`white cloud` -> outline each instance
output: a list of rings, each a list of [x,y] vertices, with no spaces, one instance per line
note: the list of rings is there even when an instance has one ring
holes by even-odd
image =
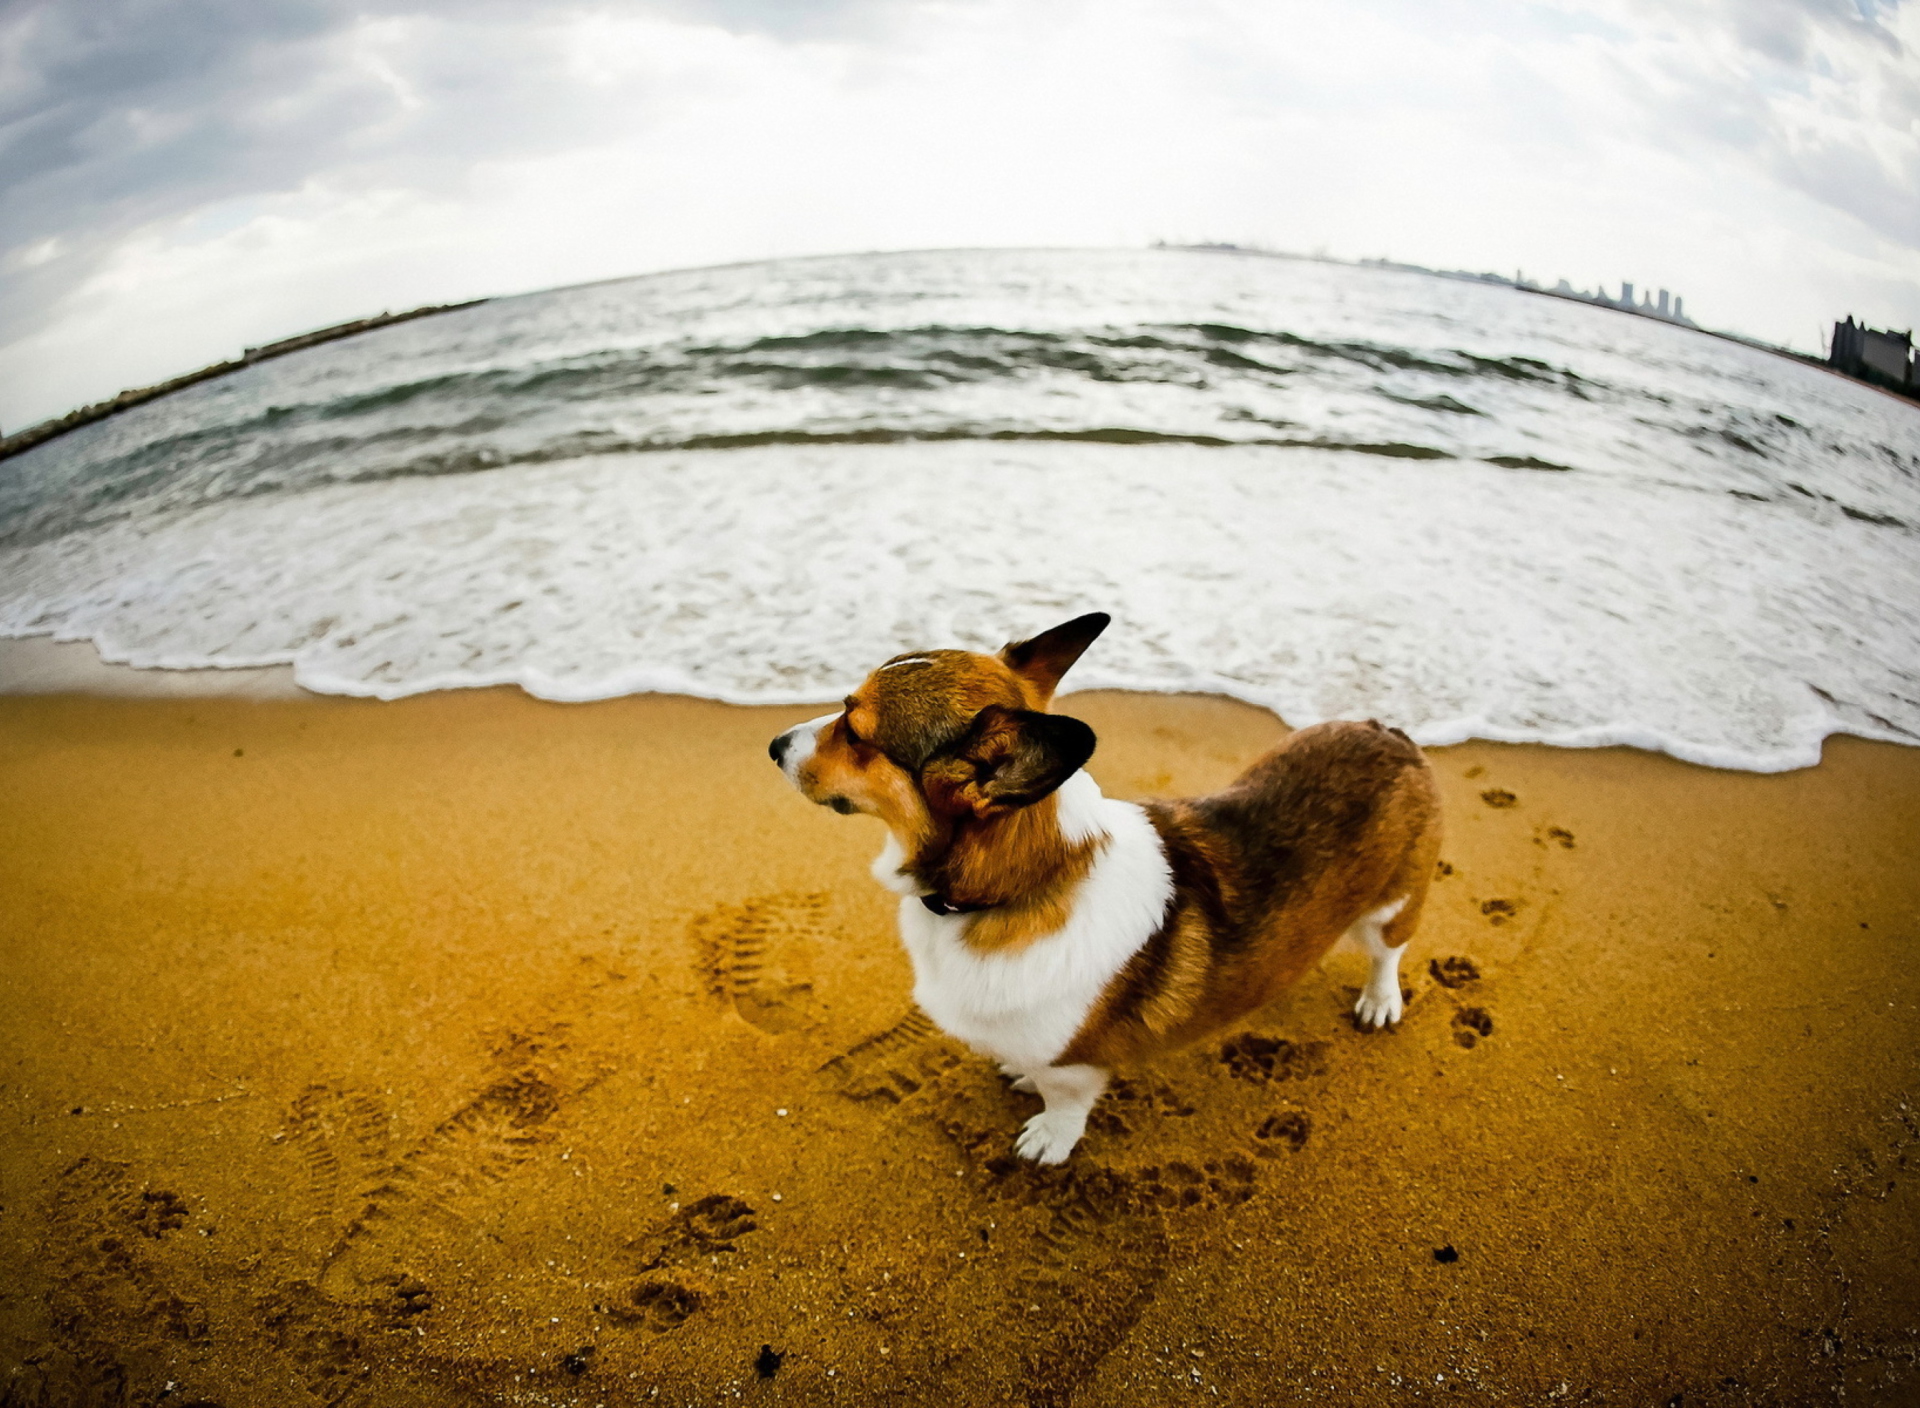
[[[1214,237],[1434,263],[1675,288],[1701,320],[1810,348],[1821,324],[1847,312],[1902,326],[1920,319],[1920,10],[1880,8],[1877,21],[1836,0],[1377,3],[1339,7],[1246,0],[990,0],[813,7],[687,4],[675,9],[469,7],[346,15],[241,49],[240,68],[70,117],[72,152],[20,184],[0,284],[16,337],[0,346],[0,423],[12,426],[300,329],[387,309],[685,265],[794,253],[961,244],[1103,244]],[[152,169],[131,167],[99,132],[144,132]]]

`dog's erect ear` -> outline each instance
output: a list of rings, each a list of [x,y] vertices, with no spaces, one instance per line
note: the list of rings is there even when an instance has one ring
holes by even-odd
[[[1091,757],[1097,743],[1093,730],[1081,721],[1068,717],[990,705],[976,714],[966,734],[931,759],[922,773],[923,790],[934,809],[952,814],[968,812],[981,819],[1040,801],[1059,787]]]
[[[1034,689],[1042,706],[1050,700],[1060,679],[1111,622],[1108,613],[1093,612],[1056,626],[1028,640],[1010,643],[1001,650],[999,658]]]

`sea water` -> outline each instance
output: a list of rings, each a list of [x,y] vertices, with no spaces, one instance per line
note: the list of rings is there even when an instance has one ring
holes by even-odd
[[[1376,716],[1431,744],[1473,738],[1651,747],[1709,765],[1768,770],[1812,764],[1830,732],[1920,742],[1920,408],[1784,357],[1656,321],[1494,285],[1377,268],[1216,252],[960,251],[793,260],[666,274],[511,298],[317,347],[170,395],[0,463],[0,635],[92,639],[107,659],[157,668],[289,664],[307,689],[384,697],[505,682],[562,701],[664,689],[741,702],[832,701],[890,653],[941,645],[987,648],[1094,608],[1116,618],[1071,685],[1226,692],[1294,722]]]

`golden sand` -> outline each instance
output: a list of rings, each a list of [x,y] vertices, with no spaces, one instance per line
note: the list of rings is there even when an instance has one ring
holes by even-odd
[[[888,896],[864,874],[880,830],[803,804],[764,757],[768,737],[809,710],[742,709],[661,696],[564,707],[496,690],[401,701],[0,699],[0,1404],[1007,1403],[1913,1403],[1920,1400],[1920,751],[1834,739],[1820,768],[1779,777],[1718,773],[1639,753],[1470,745],[1433,753],[1448,810],[1447,864],[1405,974],[1413,999],[1399,1031],[1363,1036],[1346,1020],[1365,962],[1344,950],[1257,1018],[1120,1085],[1065,1169],[1037,1172],[1006,1157],[1034,1102],[913,1014]],[[1221,784],[1283,732],[1270,715],[1218,700],[1082,694],[1062,702],[1102,735],[1092,771],[1112,795],[1195,792]]]

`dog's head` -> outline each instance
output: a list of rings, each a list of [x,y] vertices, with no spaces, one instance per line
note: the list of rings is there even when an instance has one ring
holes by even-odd
[[[1093,612],[990,655],[940,649],[897,656],[877,669],[845,700],[843,709],[788,730],[773,739],[769,754],[804,797],[839,812],[877,815],[910,847],[968,820],[984,821],[1031,805],[1051,794],[1089,759],[1095,746],[1094,732],[1078,720],[1044,713],[1062,676],[1108,625],[1108,615]]]

